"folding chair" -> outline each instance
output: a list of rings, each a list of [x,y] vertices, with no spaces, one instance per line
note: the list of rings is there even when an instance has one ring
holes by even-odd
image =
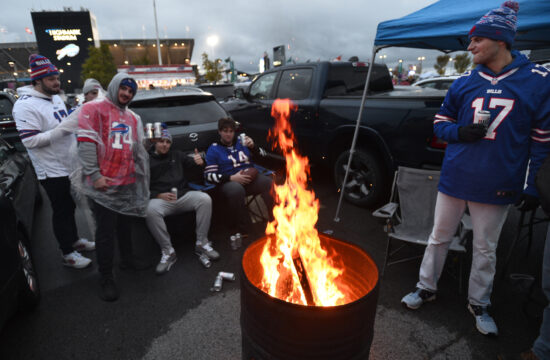
[[[384,219],[386,224],[387,239],[386,254],[382,271],[383,276],[386,266],[408,261],[422,257],[423,253],[419,255],[397,257],[398,253],[409,243],[426,246],[433,227],[435,206],[436,202],[440,172],[435,170],[416,169],[398,166],[392,187],[390,202],[374,212],[373,216]],[[468,215],[465,215],[457,232],[452,241],[449,250],[462,254],[466,253],[465,243],[468,233],[471,229]],[[459,290],[462,291],[462,256],[459,262]],[[392,250],[393,240],[405,242],[400,246]]]
[[[265,222],[269,221],[269,210],[265,204],[263,200],[259,194],[255,195],[251,195],[247,196],[245,200],[251,219],[253,223],[261,222]],[[254,167],[259,171],[259,174],[267,176],[274,178],[275,174],[274,170],[267,169],[254,163]]]

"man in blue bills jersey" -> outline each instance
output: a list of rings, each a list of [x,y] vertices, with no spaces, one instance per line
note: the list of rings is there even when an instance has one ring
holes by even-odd
[[[434,133],[448,143],[442,167],[434,218],[434,226],[425,251],[415,291],[402,298],[402,304],[411,309],[417,309],[425,302],[435,300],[437,283],[442,271],[450,244],[465,211],[469,208],[473,229],[473,254],[468,293],[468,309],[475,318],[477,330],[486,335],[497,335],[498,330],[495,322],[488,312],[495,271],[497,244],[510,204],[516,203],[522,211],[534,209],[538,206],[538,195],[534,182],[535,175],[550,148],[550,72],[543,67],[532,64],[523,54],[511,49],[516,30],[516,16],[519,9],[518,2],[506,1],[500,8],[491,10],[472,27],[469,34],[470,44],[468,48],[477,67],[465,73],[454,82],[434,120]],[[483,115],[479,111],[488,111],[491,117],[487,123],[482,123]],[[525,188],[526,168],[530,160],[529,171]]]
[[[272,185],[272,179],[257,172],[251,159],[253,155],[260,155],[265,152],[254,144],[253,140],[246,135],[244,139],[235,137],[236,123],[232,118],[221,118],[218,123],[218,131],[220,135],[220,141],[211,145],[208,149],[206,155],[205,179],[209,182],[216,184],[216,192],[226,203],[230,234],[240,234],[246,238],[250,224],[250,219],[245,204],[245,196],[250,195],[260,194],[268,210],[270,217],[274,202],[270,192]]]

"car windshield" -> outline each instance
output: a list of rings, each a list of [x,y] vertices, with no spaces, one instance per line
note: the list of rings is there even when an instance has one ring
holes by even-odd
[[[185,96],[187,97],[171,98],[169,97],[138,101],[130,105],[130,108],[140,115],[143,123],[152,122],[177,123],[181,125],[192,125],[218,121],[220,118],[228,116],[224,110],[212,97],[198,96]]]

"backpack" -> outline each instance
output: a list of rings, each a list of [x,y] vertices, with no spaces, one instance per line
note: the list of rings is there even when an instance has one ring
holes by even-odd
[[[543,163],[537,172],[535,180],[536,187],[539,193],[540,198],[541,206],[547,215],[550,216],[550,155],[548,155]]]

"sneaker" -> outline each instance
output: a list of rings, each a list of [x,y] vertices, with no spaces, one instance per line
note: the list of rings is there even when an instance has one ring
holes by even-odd
[[[215,250],[213,248],[210,243],[208,243],[204,245],[196,245],[195,250],[196,254],[200,256],[202,254],[206,255],[209,259],[214,260],[218,260],[220,257],[219,253]]]
[[[498,335],[498,330],[495,322],[493,318],[489,314],[486,306],[480,306],[476,305],[468,304],[468,309],[473,316],[475,317],[477,330],[484,335],[494,335],[494,336]]]
[[[115,282],[113,278],[111,277],[102,277],[100,281],[100,285],[101,289],[100,295],[99,295],[102,300],[112,302],[112,301],[116,301],[119,297],[119,293]]]
[[[95,242],[87,240],[88,239],[82,238],[73,243],[73,248],[77,251],[91,251],[95,250]]]
[[[85,268],[91,264],[92,260],[83,256],[77,251],[74,251],[71,253],[63,256],[63,265],[74,268],[78,269],[82,269]]]
[[[159,263],[156,268],[156,274],[159,275],[163,274],[169,271],[171,267],[176,261],[177,259],[175,251],[171,250],[173,251],[168,254],[162,252],[162,255]]]
[[[415,310],[419,308],[423,303],[435,300],[437,295],[433,292],[423,289],[417,288],[415,291],[408,294],[402,298],[401,303],[408,308]]]

